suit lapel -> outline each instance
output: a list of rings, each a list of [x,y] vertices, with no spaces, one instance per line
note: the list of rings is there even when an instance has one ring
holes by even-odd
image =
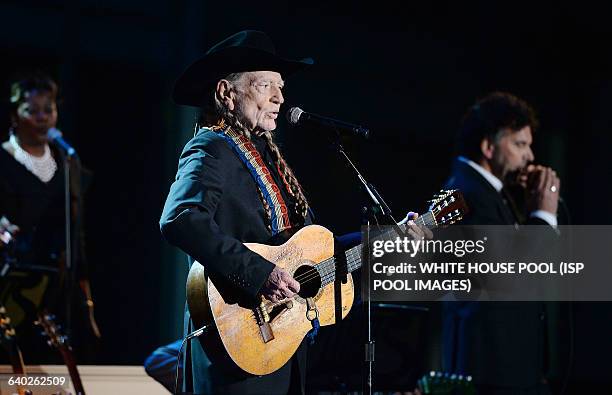
[[[459,178],[464,178],[469,185],[473,185],[478,189],[477,193],[485,195],[487,199],[496,203],[498,214],[505,224],[519,224],[519,217],[517,211],[512,206],[513,204],[509,198],[508,194],[502,189],[502,193],[498,192],[481,174],[465,162],[456,159],[453,166],[453,176]]]

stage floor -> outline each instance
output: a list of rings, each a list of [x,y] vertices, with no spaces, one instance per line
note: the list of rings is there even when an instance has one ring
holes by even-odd
[[[106,366],[96,365],[79,365],[78,368],[86,395],[128,394],[135,395],[167,395],[169,391],[149,377],[142,366],[124,366],[110,365]],[[45,381],[51,385],[27,386],[22,388],[32,390],[33,395],[39,395],[56,394],[60,389],[62,394],[74,393],[72,384],[60,386],[52,386],[53,381],[58,382],[69,377],[67,368],[63,365],[43,365],[39,366],[26,366],[28,381],[33,382],[37,377],[39,384]],[[8,381],[12,375],[12,369],[10,365],[0,365],[0,389],[2,394],[13,394],[9,389],[15,390],[14,386],[8,388]]]

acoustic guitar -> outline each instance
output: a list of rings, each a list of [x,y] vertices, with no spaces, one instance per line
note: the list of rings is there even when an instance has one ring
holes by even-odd
[[[295,352],[305,335],[313,328],[313,319],[318,318],[320,325],[330,325],[336,323],[336,310],[343,319],[349,312],[354,300],[354,288],[351,272],[361,267],[361,244],[344,252],[348,273],[339,285],[336,281],[336,261],[334,255],[334,238],[332,232],[321,226],[311,224],[301,229],[282,245],[274,246],[255,243],[245,243],[246,247],[287,271],[300,283],[300,293],[293,298],[274,303],[263,298],[257,307],[250,309],[235,303],[228,303],[210,279],[206,279],[203,265],[197,262],[192,264],[187,281],[187,302],[194,325],[198,327],[213,323],[216,330],[203,336],[205,346],[210,355],[225,351],[240,369],[255,375],[269,374],[281,368]],[[428,212],[420,216],[415,223],[431,228],[449,225],[461,219],[467,209],[461,193],[456,190],[448,190],[436,195]],[[335,305],[335,292],[341,294],[342,305],[337,309]],[[404,231],[406,225],[399,225]],[[219,347],[219,339],[223,346]]]

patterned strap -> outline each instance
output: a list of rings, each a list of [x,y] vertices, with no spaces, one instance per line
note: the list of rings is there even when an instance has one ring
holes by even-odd
[[[247,167],[261,191],[263,196],[271,210],[271,222],[272,234],[276,235],[284,230],[292,227],[289,217],[289,212],[280,190],[263,160],[260,154],[250,140],[244,136],[234,131],[231,127],[228,127],[220,134],[234,150],[242,161]]]

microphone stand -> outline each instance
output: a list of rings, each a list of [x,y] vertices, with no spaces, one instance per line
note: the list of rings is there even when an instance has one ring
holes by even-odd
[[[73,160],[79,167],[79,158],[76,152],[64,152],[60,149],[62,155],[64,171],[64,191],[65,197],[64,202],[65,216],[64,220],[65,224],[65,268],[66,274],[64,287],[65,287],[64,307],[65,311],[65,318],[64,322],[66,335],[70,338],[72,327],[72,311],[71,306],[73,289],[75,282],[77,260],[73,259],[73,245],[77,245],[73,241],[71,199],[71,190],[70,186],[71,176],[71,164]],[[74,231],[79,232],[78,228]]]
[[[379,218],[385,223],[393,224],[399,230],[397,223],[393,217],[388,206],[376,189],[371,183],[367,182],[349,157],[338,139],[333,144],[338,152],[346,161],[359,180],[369,199],[369,205],[364,207],[362,220],[365,225],[365,230],[364,239],[362,243],[362,261],[363,265],[362,274],[362,289],[363,311],[365,319],[364,334],[364,347],[365,355],[363,367],[362,385],[363,395],[367,394],[372,395],[373,381],[373,370],[375,358],[375,343],[372,334],[372,310],[370,280],[370,230],[373,223],[380,224]],[[336,265],[336,271],[342,270],[345,273],[346,268],[339,269]],[[336,300],[337,305],[341,300]]]

